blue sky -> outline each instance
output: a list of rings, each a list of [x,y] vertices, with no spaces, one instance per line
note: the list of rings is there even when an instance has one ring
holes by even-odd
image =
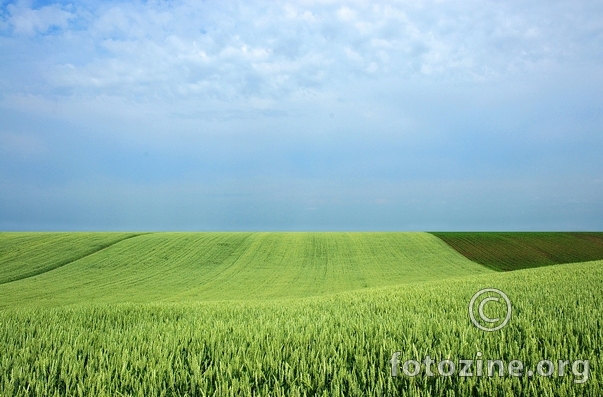
[[[603,230],[603,4],[599,1],[481,1],[467,0],[415,1],[141,1],[0,1],[0,230]]]

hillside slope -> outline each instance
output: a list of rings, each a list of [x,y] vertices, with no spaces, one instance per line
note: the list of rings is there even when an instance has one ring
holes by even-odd
[[[118,242],[137,235],[132,233],[99,233],[93,232],[71,233],[36,232],[37,233],[19,232],[15,233],[0,233],[0,284],[40,274],[54,269],[98,251]]]
[[[132,396],[373,396],[531,396],[599,397],[603,388],[601,365],[603,277],[603,261],[506,272],[498,272],[299,299],[101,305],[0,311],[0,395],[13,396],[49,395]],[[496,332],[484,332],[472,325],[467,312],[468,303],[475,292],[488,287],[500,288],[511,299],[513,311],[509,325]],[[521,360],[525,367],[522,373],[535,370],[542,359],[553,360],[590,360],[590,372],[583,366],[568,365],[563,375],[513,377],[504,369],[505,376],[487,376],[487,360]],[[434,363],[431,367],[436,376],[391,376],[393,352],[400,352],[400,361],[430,357],[436,362],[451,360],[457,365],[453,376],[442,376]],[[482,358],[484,376],[476,376],[476,363],[472,364],[470,377],[459,376],[460,360],[473,359],[479,354]]]
[[[95,302],[100,303],[206,300],[240,300],[312,296],[371,287],[440,279],[450,277],[491,272],[492,271],[463,257],[439,239],[428,233],[152,233],[124,240],[98,252],[39,275],[0,285],[0,307],[31,306],[47,306]]]

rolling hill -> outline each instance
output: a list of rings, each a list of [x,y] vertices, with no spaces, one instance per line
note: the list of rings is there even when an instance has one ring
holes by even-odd
[[[408,396],[599,396],[603,386],[601,367],[603,276],[603,260],[557,265],[550,262],[590,258],[597,250],[595,238],[588,247],[576,245],[574,235],[481,234],[445,235],[422,233],[101,233],[0,233],[0,356],[0,396],[53,396]],[[486,287],[504,290],[512,303],[512,315],[507,326],[496,332],[485,332],[472,325],[467,306],[473,295]],[[448,360],[456,365],[456,372],[445,376],[435,364],[436,375],[392,376],[391,358],[398,351],[401,362],[431,357],[436,363]],[[526,367],[521,377],[488,372],[488,360],[519,361]],[[459,376],[460,360],[483,358],[485,376]],[[486,256],[486,266],[470,260],[458,252],[474,253]],[[542,360],[554,366],[550,375],[543,375]],[[570,362],[561,375],[557,362]]]
[[[491,272],[487,268],[466,259],[437,238],[427,233],[155,233],[136,236],[99,234],[98,240],[109,243],[107,247],[100,245],[95,253],[89,254],[91,247],[88,237],[76,233],[67,235],[56,245],[57,235],[48,234],[45,244],[37,240],[38,245],[46,247],[49,255],[43,259],[47,271],[0,285],[0,308],[24,305],[47,306],[67,304],[205,300],[240,300],[313,296],[372,287],[400,284]],[[21,249],[22,254],[12,261],[10,257],[1,262],[0,270],[24,268],[21,274],[31,274],[40,256],[40,249],[31,251],[31,257],[26,257],[27,249]],[[64,250],[71,243],[80,249]]]

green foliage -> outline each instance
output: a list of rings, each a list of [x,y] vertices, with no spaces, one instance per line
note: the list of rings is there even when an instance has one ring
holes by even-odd
[[[603,259],[603,233],[599,232],[435,232],[431,234],[440,238],[460,253],[471,260],[489,267],[493,269],[506,271],[557,264],[589,261]]]
[[[364,290],[311,298],[250,301],[93,305],[40,309],[6,310],[0,313],[0,395],[191,396],[523,396],[599,396],[603,379],[600,360],[603,341],[601,300],[603,296],[603,261],[557,266],[506,273],[496,273]],[[435,359],[473,359],[479,351],[485,359],[522,360],[532,369],[540,359],[591,359],[590,379],[584,384],[574,384],[575,376],[522,378],[504,377],[390,377],[390,360],[394,351],[401,351],[400,360],[421,359],[428,355]],[[495,286],[509,295],[514,307],[512,320],[504,329],[492,333],[481,332],[470,324],[467,313],[467,304],[473,293],[482,288]]]
[[[131,238],[49,272],[0,286],[0,307],[32,306],[37,307],[91,302],[102,303],[203,300],[269,299],[287,297],[306,297],[372,287],[431,280],[464,275],[486,273],[490,270],[463,257],[437,238],[427,233],[152,233]]]

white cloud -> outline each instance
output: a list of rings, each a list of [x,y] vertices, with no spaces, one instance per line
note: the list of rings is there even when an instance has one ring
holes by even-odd
[[[8,20],[8,24],[14,29],[14,33],[18,35],[33,35],[37,33],[45,34],[51,28],[55,27],[60,28],[66,28],[71,20],[76,17],[73,13],[55,4],[42,7],[38,9],[31,9],[25,1],[20,1],[15,4],[11,4],[7,5],[7,10],[9,15]]]
[[[346,21],[352,21],[356,19],[356,12],[348,7],[346,6],[342,6],[344,7],[340,7],[337,11],[337,15],[341,20]]]
[[[13,28],[13,35],[5,36],[5,43],[27,48],[30,38],[18,36],[41,34],[54,27],[62,28],[44,41],[44,51],[29,54],[31,61],[39,65],[41,83],[31,89],[28,75],[19,75],[17,66],[10,76],[0,77],[5,93],[19,91],[29,84],[28,95],[71,95],[77,97],[120,96],[134,100],[173,101],[175,97],[198,102],[213,99],[237,105],[262,100],[285,102],[306,95],[330,97],[340,87],[352,84],[369,90],[374,79],[385,82],[400,78],[421,78],[462,82],[469,84],[504,79],[515,74],[530,73],[573,59],[579,62],[578,53],[594,54],[581,46],[581,38],[602,31],[593,16],[584,14],[570,15],[550,13],[545,3],[524,7],[522,3],[506,3],[463,1],[431,2],[384,2],[377,4],[362,1],[250,2],[207,3],[177,1],[169,4],[159,1],[144,3],[102,3],[63,7],[56,4],[34,9],[22,2],[6,6],[7,21]],[[598,49],[596,40],[590,42],[590,48]]]
[[[128,192],[128,181],[188,180],[203,189],[207,181],[233,180],[231,188],[216,187],[216,192],[245,193],[242,182],[263,191],[263,186],[273,186],[267,196],[289,191],[293,197],[321,183],[343,198],[387,201],[402,214],[398,191],[417,201],[416,210],[429,212],[423,204],[446,190],[442,179],[459,188],[457,202],[462,203],[485,181],[503,178],[578,175],[595,180],[601,164],[601,55],[603,51],[603,9],[598,2],[585,0],[521,1],[517,0],[381,1],[342,0],[201,2],[192,0],[129,2],[98,2],[94,0],[66,5],[33,6],[25,2],[0,6],[0,118],[4,132],[0,134],[0,180],[52,185],[79,178],[94,186],[99,175],[121,182],[120,189]],[[307,177],[308,185],[288,190],[287,180]],[[366,206],[340,212],[342,219],[364,211]],[[472,191],[457,182],[479,178]],[[575,198],[591,197],[594,204],[600,197],[581,190]],[[317,217],[322,216],[320,204],[306,201],[303,208],[317,207]],[[425,186],[409,192],[406,181],[414,181]],[[150,195],[140,191],[131,195],[134,202]],[[178,200],[166,199],[165,206],[179,209]],[[237,210],[234,199],[223,211]],[[265,178],[266,185],[256,185],[254,177]],[[11,192],[0,189],[0,200]],[[382,184],[377,190],[366,181]],[[39,155],[44,161],[27,161]]]

